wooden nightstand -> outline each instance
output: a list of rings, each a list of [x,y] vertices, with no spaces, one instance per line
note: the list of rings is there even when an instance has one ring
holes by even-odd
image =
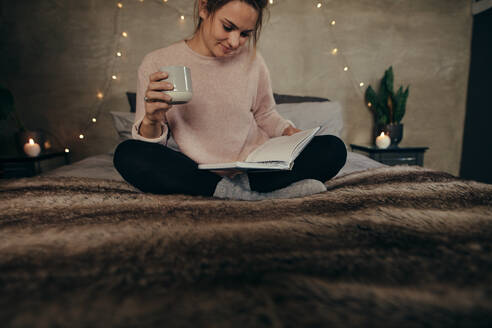
[[[0,157],[0,178],[11,178],[30,177],[36,175],[64,164],[71,164],[70,153],[63,151],[51,152],[38,155],[40,156],[34,157],[22,156]]]
[[[373,145],[362,145],[350,144],[351,149],[354,151],[361,152],[373,159],[384,164],[389,165],[416,165],[423,166],[424,153],[429,147],[393,147],[384,149],[380,149]]]

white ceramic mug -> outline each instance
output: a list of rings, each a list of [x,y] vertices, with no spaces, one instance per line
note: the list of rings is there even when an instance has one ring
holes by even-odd
[[[167,72],[169,76],[166,80],[174,85],[174,89],[170,91],[162,91],[165,93],[169,94],[172,98],[171,104],[183,104],[189,102],[192,98],[192,88],[191,71],[189,67],[183,66],[164,66],[159,69],[163,72]]]

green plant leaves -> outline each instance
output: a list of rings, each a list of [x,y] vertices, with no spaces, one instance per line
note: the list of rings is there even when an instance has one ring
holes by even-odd
[[[0,88],[0,119],[4,120],[5,119],[6,119],[13,113],[14,109],[14,99],[12,94],[8,89],[1,87]]]
[[[366,89],[365,96],[366,102],[371,103],[370,108],[373,112],[377,101],[377,97],[376,93],[372,87],[370,86]]]
[[[385,72],[381,80],[379,89],[377,93],[369,84],[365,94],[366,102],[371,104],[370,108],[374,115],[376,123],[383,125],[391,123],[399,123],[402,119],[405,113],[406,103],[409,92],[409,88],[408,86],[404,92],[401,85],[395,95],[393,86],[394,82],[394,75],[392,67],[391,65]]]
[[[394,97],[395,101],[394,116],[394,120],[399,123],[402,119],[405,113],[406,104],[409,92],[409,86],[407,87],[405,91],[403,91],[403,87],[400,86],[395,96]]]
[[[373,113],[375,121],[379,123],[380,124],[386,124],[388,120],[388,117],[384,109],[385,105],[384,104],[384,99],[380,97],[382,96],[377,94],[371,86],[369,86],[366,90],[365,97],[368,104],[370,103],[370,108]]]
[[[15,111],[13,94],[6,88],[0,85],[0,120],[6,120],[11,116],[15,121],[19,130],[24,132],[25,127]]]
[[[383,82],[386,90],[388,93],[393,94],[394,93],[393,89],[394,77],[392,66],[390,66],[389,69],[386,70],[383,78]]]

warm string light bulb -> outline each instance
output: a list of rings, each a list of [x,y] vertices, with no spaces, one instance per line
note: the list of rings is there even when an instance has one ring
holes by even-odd
[[[318,3],[317,6],[317,8],[321,8],[322,7],[322,3]]]
[[[103,99],[105,97],[104,96],[102,92],[98,92],[97,94],[97,98],[99,99]],[[128,37],[128,33],[125,31],[124,30],[121,34],[124,38]],[[118,8],[122,9],[124,7],[123,6],[122,2],[118,2],[117,5]],[[117,51],[116,54],[117,57],[121,57],[122,56],[122,52],[121,51]],[[113,75],[111,76],[112,80],[116,80],[118,79],[117,75]],[[94,117],[90,120],[94,123],[96,123],[98,118]],[[84,135],[80,133],[79,138],[80,140],[84,139]],[[140,2],[144,2],[144,0],[140,0]],[[163,2],[167,2],[167,0],[166,1]],[[66,150],[68,153],[67,149]]]
[[[333,48],[331,52],[332,55],[337,55],[339,51],[338,52],[338,48]],[[336,25],[336,21],[335,20],[331,20],[330,23],[331,26],[335,26]],[[346,72],[350,69],[349,68],[348,66],[344,66],[343,69],[344,72]],[[364,82],[360,82],[359,85],[361,87],[363,87],[365,85]],[[318,3],[317,8],[319,8],[323,5],[320,3]],[[370,107],[373,105],[370,103],[368,103],[368,106]]]
[[[84,139],[85,136],[82,134],[80,134],[79,137],[79,139],[82,139],[80,140]]]
[[[180,18],[182,21],[185,20],[185,16],[183,15],[181,15]]]
[[[64,149],[65,153],[69,153],[70,152],[69,148],[66,148]]]

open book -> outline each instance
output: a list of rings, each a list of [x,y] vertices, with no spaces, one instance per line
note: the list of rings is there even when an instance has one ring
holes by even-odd
[[[320,128],[320,127],[315,128],[299,132],[289,136],[283,136],[272,138],[257,148],[249,155],[245,161],[241,162],[222,163],[212,164],[199,164],[197,168],[205,170],[229,170],[227,169],[241,170],[267,171],[274,170],[291,170],[296,158],[312,139]]]

